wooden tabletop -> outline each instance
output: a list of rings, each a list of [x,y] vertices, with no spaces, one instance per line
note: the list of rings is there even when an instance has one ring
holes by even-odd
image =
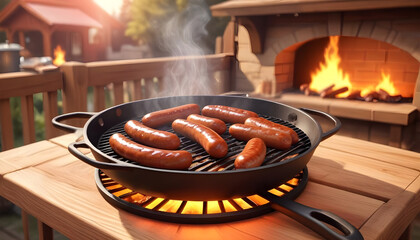
[[[201,225],[168,223],[141,217],[113,207],[105,200],[97,190],[94,178],[94,168],[86,164],[69,154],[67,146],[77,138],[74,134],[68,134],[46,141],[42,141],[0,153],[0,194],[46,224],[72,239],[235,239],[321,239],[318,235],[302,225],[279,212],[273,212],[256,218],[229,223]],[[309,181],[306,188],[296,201],[303,204],[332,212],[345,219],[360,230],[365,239],[398,239],[419,212],[420,208],[420,154],[387,146],[335,135],[321,143],[308,165]]]

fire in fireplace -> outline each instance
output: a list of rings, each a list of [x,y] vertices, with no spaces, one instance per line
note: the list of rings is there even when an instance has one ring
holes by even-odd
[[[66,62],[65,58],[66,54],[66,52],[62,49],[60,45],[56,45],[58,46],[54,49],[54,57],[53,64],[57,66],[59,66]]]
[[[374,40],[350,38],[343,37],[344,41],[344,53],[346,60],[342,61],[339,44],[341,38],[338,36],[330,36],[328,45],[324,48],[323,59],[319,61],[316,69],[310,70],[310,82],[301,84],[299,89],[307,95],[318,95],[324,98],[339,98],[354,99],[372,102],[373,101],[394,102],[411,101],[413,94],[415,79],[410,79],[410,74],[403,70],[405,66],[395,62],[392,58],[397,52],[401,57],[406,53],[385,44]],[[303,46],[303,50],[312,49],[315,44],[309,44],[309,46]],[[369,76],[361,78],[363,72],[370,72]],[[407,53],[406,61],[411,60]],[[356,44],[363,41],[366,45],[360,44]],[[297,53],[297,61],[299,58],[299,50]],[[367,44],[370,49],[366,50]],[[346,45],[351,48],[346,49]]]

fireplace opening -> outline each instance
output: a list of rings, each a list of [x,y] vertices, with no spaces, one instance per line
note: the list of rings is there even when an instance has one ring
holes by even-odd
[[[307,95],[317,95],[328,98],[340,98],[373,102],[381,101],[394,103],[397,102],[412,102],[413,95],[419,70],[419,62],[408,53],[390,44],[383,42],[367,38],[330,36],[330,37],[317,39],[306,42],[296,49],[295,53],[293,79],[293,89],[299,89]]]

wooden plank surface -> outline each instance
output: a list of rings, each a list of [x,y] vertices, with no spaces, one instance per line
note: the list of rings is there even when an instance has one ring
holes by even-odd
[[[336,135],[335,136],[324,141],[320,143],[320,146],[323,147],[353,154],[360,156],[363,156],[381,161],[386,162],[420,171],[420,153],[418,153],[389,146],[366,141],[362,141],[352,138]]]
[[[318,235],[300,224],[279,212],[274,212],[256,218],[222,224],[197,225],[168,223],[140,217],[115,208],[102,198],[97,189],[94,180],[94,168],[86,164],[69,154],[66,148],[69,143],[75,141],[77,134],[70,134],[0,153],[1,194],[19,205],[26,211],[65,235],[75,239],[85,238],[116,239],[132,239],[141,237],[147,239],[226,239],[321,239]],[[360,227],[365,239],[385,238],[385,236],[397,236],[404,231],[408,224],[420,210],[419,194],[420,190],[419,170],[414,165],[414,159],[417,155],[404,150],[387,147],[389,152],[385,156],[388,160],[381,163],[381,155],[372,153],[383,145],[371,144],[364,141],[338,136],[334,136],[320,144],[308,166],[310,179],[307,187],[296,201],[309,206],[330,211],[345,219],[355,226]],[[405,161],[390,160],[392,155],[400,159]],[[7,168],[3,163],[11,164],[12,160],[17,161]]]
[[[40,141],[32,144],[28,147],[22,146],[23,147],[14,148],[5,152],[0,152],[0,175],[4,175],[7,173],[15,171],[39,164],[43,162],[51,160],[61,156],[67,155],[69,151],[65,148],[59,147],[55,144],[48,141]]]
[[[360,155],[356,159],[354,154],[339,151],[320,147],[316,151],[308,164],[309,174],[311,180],[320,183],[364,195],[383,200],[387,200],[402,192],[410,183],[416,179],[419,174],[418,171],[395,165],[374,160]]]
[[[387,202],[376,212],[372,215],[368,222],[367,221],[361,229],[361,233],[365,236],[366,239],[398,239],[401,234],[405,231],[406,227],[416,216],[420,210],[420,178],[417,178],[406,190]],[[381,225],[381,228],[377,227]]]
[[[196,238],[203,234],[204,239],[223,239],[223,233],[227,232],[229,236],[242,237],[252,239],[254,235],[264,239],[271,239],[275,237],[282,239],[293,236],[297,239],[321,239],[311,231],[302,230],[303,226],[280,213],[275,212],[262,217],[263,221],[259,218],[219,225],[206,225],[172,224],[134,216],[123,211],[119,211],[107,203],[97,191],[93,177],[94,168],[86,165],[70,156],[65,156],[53,161],[49,161],[22,171],[14,172],[6,175],[3,191],[12,201],[19,201],[21,207],[31,214],[35,214],[41,221],[45,222],[55,229],[72,238],[86,237],[91,238],[98,237],[108,239],[128,239],[134,236],[141,236],[160,239],[170,236],[176,239]],[[360,226],[364,221],[384,203],[381,201],[314,183],[310,183],[297,201],[316,207],[321,207],[342,216],[356,226]],[[56,221],[50,221],[56,217],[55,213],[62,217]],[[163,227],[168,232],[154,231]],[[358,206],[354,208],[349,208],[349,202]],[[41,182],[49,184],[38,184]]]

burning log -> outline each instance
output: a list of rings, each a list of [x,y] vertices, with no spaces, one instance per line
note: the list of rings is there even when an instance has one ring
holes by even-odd
[[[320,95],[322,96],[328,93],[329,92],[331,92],[335,85],[336,84],[331,84],[331,85],[327,87],[320,91]]]
[[[309,88],[309,84],[301,84],[300,87],[300,91],[304,93],[304,94],[308,96],[311,95],[318,95],[318,93],[314,91]]]
[[[368,102],[374,102],[378,101],[379,97],[379,96],[378,92],[374,91],[373,91],[369,93],[365,96],[364,95],[364,100]]]
[[[355,90],[351,92],[346,98],[350,100],[364,100],[361,95],[361,90]]]
[[[330,89],[332,90],[322,92],[321,95],[322,98],[333,98],[337,95],[345,92],[348,91],[348,87],[343,87],[336,90],[334,90]]]
[[[378,93],[379,97],[379,101],[380,100],[387,102],[391,96],[390,95],[388,92],[382,89],[379,89]]]
[[[402,100],[402,96],[400,95],[392,96],[386,91],[382,89],[379,89],[378,93],[379,97],[379,100],[391,103],[400,102]]]

